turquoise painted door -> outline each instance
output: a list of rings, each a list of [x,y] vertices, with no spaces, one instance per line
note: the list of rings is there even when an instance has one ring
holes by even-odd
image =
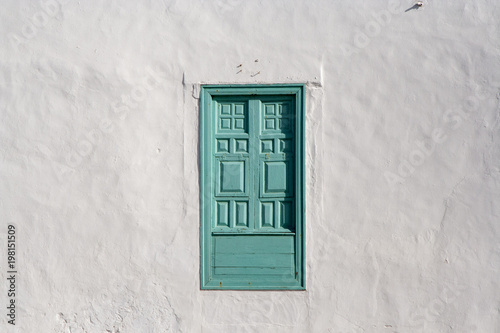
[[[303,216],[298,210],[297,200],[302,203],[302,195],[297,195],[297,190],[303,190],[302,177],[297,177],[297,171],[302,165],[297,159],[297,146],[303,161],[302,151],[303,137],[297,137],[298,132],[303,134],[299,115],[303,99],[302,94],[299,99],[296,93],[282,92],[270,87],[260,89],[261,94],[245,94],[245,88],[240,89],[240,94],[226,94],[235,91],[234,87],[210,89],[202,104],[202,123],[203,128],[202,147],[202,288],[245,289],[300,289],[304,287],[302,263],[302,229],[297,233],[297,215]]]

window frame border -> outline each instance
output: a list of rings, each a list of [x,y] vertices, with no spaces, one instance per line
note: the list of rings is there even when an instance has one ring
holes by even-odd
[[[200,205],[200,290],[306,290],[306,236],[305,232],[306,198],[306,186],[305,151],[306,137],[305,124],[306,102],[306,84],[297,84],[204,84],[200,86],[199,115],[199,129]],[[299,284],[295,286],[269,286],[265,287],[227,286],[215,287],[209,284],[211,280],[210,269],[211,205],[212,175],[209,169],[212,151],[209,147],[212,137],[211,118],[210,114],[213,96],[251,96],[253,95],[279,95],[294,96],[296,108],[295,127],[295,152],[294,156],[295,168],[294,176],[295,186],[295,237],[296,251],[301,252],[295,255],[296,268],[299,272]]]

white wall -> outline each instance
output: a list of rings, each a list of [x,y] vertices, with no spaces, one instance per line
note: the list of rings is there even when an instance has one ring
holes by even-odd
[[[4,1],[0,15],[0,171],[0,277],[4,282],[0,290],[1,332],[500,332],[500,141],[500,6],[496,0],[425,1],[424,7],[404,12],[414,4],[408,0],[384,1],[121,1]],[[274,83],[307,82],[307,292],[199,291],[198,95],[200,83]],[[17,326],[7,325],[7,225],[17,227]]]

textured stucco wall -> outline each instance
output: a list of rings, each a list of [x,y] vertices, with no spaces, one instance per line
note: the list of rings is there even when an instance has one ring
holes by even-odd
[[[414,4],[407,0],[385,1],[94,1],[46,0],[38,1],[3,1],[0,16],[0,278],[1,332],[421,332],[500,332],[500,107],[500,6],[496,0],[424,1],[423,8],[407,10]],[[279,82],[306,82],[307,88],[307,292],[199,291],[198,99],[200,83],[274,83]],[[11,223],[17,229],[17,326],[7,325],[7,227]]]

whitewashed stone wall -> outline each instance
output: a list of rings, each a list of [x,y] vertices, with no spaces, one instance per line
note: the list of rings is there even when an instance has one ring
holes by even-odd
[[[500,107],[500,4],[494,0],[425,1],[420,9],[407,0],[388,1],[124,1],[27,0],[3,2],[0,17],[0,279],[1,332],[344,332],[500,332]],[[286,83],[307,82],[307,292],[200,291],[199,271],[198,102],[200,83]],[[8,324],[7,225],[16,227],[16,326]]]

